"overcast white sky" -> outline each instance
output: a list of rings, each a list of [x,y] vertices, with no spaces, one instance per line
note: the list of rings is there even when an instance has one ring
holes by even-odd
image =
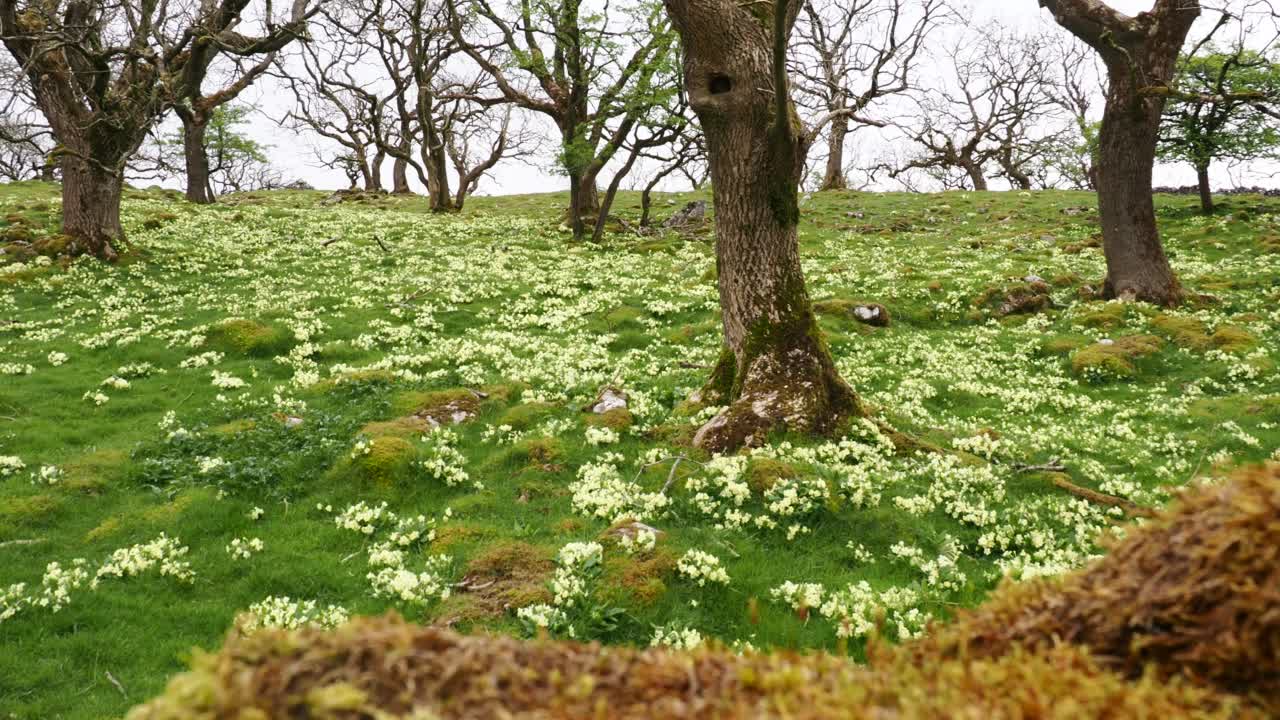
[[[269,154],[274,165],[284,171],[286,180],[301,178],[319,188],[331,189],[347,186],[346,177],[340,172],[318,167],[315,158],[317,138],[309,135],[298,135],[278,127],[265,116],[255,115],[251,134],[272,146]],[[511,194],[545,192],[567,188],[567,179],[547,171],[553,160],[550,155],[534,165],[510,162],[503,162],[481,186],[480,194]],[[1039,8],[1036,0],[969,0],[975,25],[994,20],[1025,31],[1044,29],[1061,32],[1047,12]],[[272,116],[279,117],[287,109],[290,98],[265,77],[261,83],[242,96],[242,100],[263,110]],[[1226,167],[1218,167],[1213,178],[1215,187],[1230,187],[1247,184],[1276,185],[1277,179],[1267,179],[1264,173],[1229,174]],[[1156,185],[1190,185],[1195,183],[1195,173],[1187,167],[1157,167]],[[1110,0],[1110,5],[1123,12],[1133,14],[1151,8],[1152,0]],[[867,146],[888,142],[884,139],[866,136],[852,152],[868,157],[879,155],[878,148]],[[389,160],[384,170],[389,180],[390,164]],[[324,146],[319,146],[321,153],[328,149]]]

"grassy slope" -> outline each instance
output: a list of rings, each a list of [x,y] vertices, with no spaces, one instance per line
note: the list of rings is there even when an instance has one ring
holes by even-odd
[[[516,540],[552,555],[568,541],[595,539],[609,522],[576,513],[567,489],[583,466],[618,451],[618,475],[654,492],[666,481],[669,464],[643,470],[641,456],[685,452],[661,440],[690,425],[677,406],[699,383],[718,349],[712,255],[707,243],[611,237],[605,248],[570,247],[555,226],[560,196],[477,199],[460,219],[427,216],[420,199],[321,207],[318,193],[258,194],[199,209],[159,193],[137,193],[126,202],[126,226],[140,254],[126,265],[0,270],[0,362],[33,366],[31,374],[0,376],[0,455],[19,455],[28,469],[0,481],[0,593],[16,582],[38,587],[47,562],[87,558],[91,571],[114,550],[167,534],[181,538],[196,576],[189,586],[152,574],[79,588],[59,613],[32,607],[0,625],[0,717],[89,717],[111,716],[159,690],[188,647],[215,645],[235,613],[271,594],[310,598],[367,614],[395,605],[414,618],[522,632],[511,613],[480,617],[465,593],[421,609],[371,596],[362,541],[315,506],[384,501],[403,514],[454,512],[426,552],[452,555],[451,581],[463,577],[471,559]],[[909,607],[934,616],[979,601],[1005,567],[1033,574],[1075,565],[1095,551],[1091,538],[1115,516],[1055,489],[1042,474],[1016,472],[1010,465],[1061,459],[1076,483],[1150,504],[1219,461],[1257,460],[1280,448],[1280,386],[1270,353],[1280,338],[1280,254],[1269,252],[1280,232],[1280,201],[1233,197],[1213,219],[1195,216],[1193,198],[1161,198],[1160,213],[1172,261],[1191,291],[1214,294],[1218,302],[1184,310],[1213,328],[1237,326],[1257,340],[1231,352],[1172,344],[1137,362],[1134,378],[1083,379],[1071,371],[1071,347],[1096,338],[1155,332],[1152,307],[1113,308],[1079,299],[1078,286],[1102,276],[1100,250],[1068,251],[1097,233],[1093,197],[1081,193],[878,195],[848,193],[810,198],[802,231],[806,267],[814,299],[874,300],[888,306],[896,324],[874,331],[834,315],[823,316],[841,370],[891,424],[951,448],[986,431],[991,459],[885,456],[865,432],[850,437],[863,465],[803,454],[821,444],[797,438],[770,451],[830,485],[832,498],[797,518],[782,518],[752,498],[748,510],[780,521],[778,530],[718,530],[676,483],[672,513],[647,520],[668,533],[658,543],[663,556],[698,547],[721,558],[732,582],[702,588],[669,570],[645,585],[636,560],[606,547],[606,577],[594,584],[593,603],[628,611],[605,641],[647,644],[655,625],[675,623],[724,640],[801,647],[838,647],[835,624],[770,597],[782,582],[819,582],[832,589],[865,580],[876,590],[905,587],[917,593]],[[406,391],[494,386],[478,420],[455,428],[471,482],[451,489],[419,468],[395,470],[386,486],[344,469],[363,425],[412,410]],[[208,328],[230,316],[311,330],[309,356],[248,355],[220,344]],[[631,391],[638,424],[615,445],[589,446],[580,409],[610,382]],[[1029,274],[1060,281],[1049,312],[995,321],[972,300]],[[0,186],[0,235],[21,215],[37,237],[56,224],[55,194],[42,185]],[[556,436],[556,456],[538,461],[493,433],[512,407],[533,399],[553,405],[522,437]],[[414,379],[365,372],[361,381],[298,387],[298,370],[322,376],[379,362]],[[122,391],[99,386],[123,366],[146,361],[157,369]],[[231,559],[224,547],[236,537],[261,537],[266,549],[248,561]],[[170,410],[195,439],[172,443],[158,424]],[[247,381],[246,390],[222,390],[209,382],[212,367]],[[184,369],[178,363],[215,348],[225,353],[214,366]],[[30,481],[43,464],[60,467],[64,478],[52,487]],[[914,566],[890,550],[900,542],[920,549],[927,564]],[[304,418],[301,428],[287,429],[272,416],[281,410]],[[228,464],[201,474],[201,458],[220,458]],[[81,396],[101,390],[111,399],[100,407]],[[691,462],[678,475],[709,476]],[[58,367],[47,359],[56,350],[70,357]],[[635,197],[622,196],[623,212],[634,213]],[[788,541],[792,523],[806,530]]]

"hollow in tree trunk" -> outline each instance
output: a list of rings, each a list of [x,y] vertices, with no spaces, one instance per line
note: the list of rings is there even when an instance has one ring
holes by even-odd
[[[860,410],[858,398],[839,375],[812,311],[800,264],[797,238],[798,190],[806,150],[786,83],[785,48],[799,0],[775,0],[779,15],[731,0],[665,0],[666,7],[683,39],[685,80],[691,105],[699,117],[707,140],[716,214],[716,255],[724,340],[721,356],[700,396],[706,402],[729,406],[697,431],[694,443],[715,453],[763,443],[772,429],[826,433]]]
[[[846,116],[841,116],[832,122],[829,132],[828,141],[828,153],[824,175],[819,191],[848,189],[847,180],[844,168],[844,149],[849,130],[849,122]]]
[[[186,112],[179,115],[183,125],[183,139],[186,174],[186,197],[189,202],[200,204],[211,204],[214,200],[211,191],[209,160],[205,144],[205,139],[209,116],[200,113]]]
[[[1197,167],[1198,186],[1202,212],[1207,215],[1213,213],[1215,208],[1211,189],[1209,171],[1208,164]]]
[[[63,234],[71,238],[67,250],[70,255],[90,254],[106,261],[116,261],[124,238],[120,220],[122,180],[114,162],[100,162],[64,154],[62,161]]]

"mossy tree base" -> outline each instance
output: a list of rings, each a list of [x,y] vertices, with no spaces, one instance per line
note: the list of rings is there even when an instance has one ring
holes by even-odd
[[[702,394],[705,400],[716,403],[728,402],[728,406],[698,430],[693,439],[694,445],[713,453],[723,453],[763,444],[771,432],[780,431],[827,434],[839,428],[847,419],[864,414],[858,397],[836,370],[830,354],[818,335],[805,333],[789,343],[774,346],[756,353],[745,353],[742,361],[726,350]]]

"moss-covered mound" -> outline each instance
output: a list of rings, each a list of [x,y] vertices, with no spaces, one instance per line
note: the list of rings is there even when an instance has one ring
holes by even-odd
[[[504,637],[466,637],[441,629],[414,626],[394,617],[357,620],[333,632],[264,630],[250,636],[232,636],[219,654],[196,656],[192,670],[172,679],[164,695],[130,712],[128,720],[211,720],[215,718],[783,718],[893,718],[901,720],[944,718],[1262,718],[1261,714],[1189,685],[1146,679],[1132,684],[1103,669],[1082,650],[1064,646],[1036,654],[1016,650],[1003,658],[951,660],[922,669],[895,652],[881,658],[869,669],[829,655],[755,654],[741,656],[722,650],[677,651],[616,648],[547,641],[521,641]]]
[[[937,631],[914,651],[930,657],[989,657],[1007,654],[1014,645],[1041,650],[1064,642],[1086,647],[1107,666],[1132,678],[1153,669],[1162,677],[1183,676],[1221,690],[1250,696],[1280,714],[1280,463],[1239,472],[1229,483],[1187,491],[1175,505],[1142,528],[1132,530],[1126,539],[1112,544],[1107,555],[1089,567],[1059,580],[1005,585],[988,602]]]
[[[231,318],[215,325],[207,332],[207,339],[211,346],[227,352],[256,357],[269,357],[286,353],[296,342],[293,333],[287,328],[281,325],[240,318]]]
[[[1097,342],[1080,349],[1072,356],[1072,368],[1075,373],[1096,379],[1133,377],[1139,371],[1134,361],[1154,354],[1162,349],[1164,342],[1161,338],[1151,335],[1131,335]]]

